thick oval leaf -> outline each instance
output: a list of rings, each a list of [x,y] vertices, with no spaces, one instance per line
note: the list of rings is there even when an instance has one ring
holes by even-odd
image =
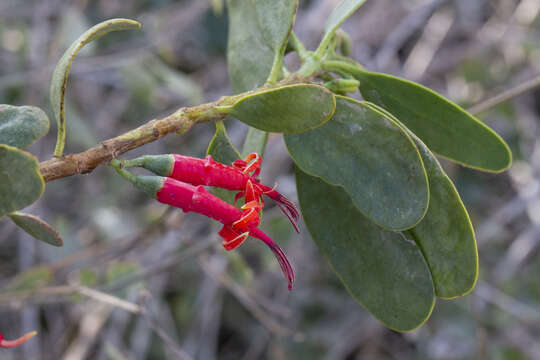
[[[264,84],[272,68],[274,56],[274,52],[271,47],[267,45],[258,24],[257,13],[253,1],[237,0],[228,0],[229,30],[227,53],[227,60],[232,89],[236,93],[247,91],[259,87]]]
[[[55,156],[62,156],[65,142],[65,119],[64,100],[69,72],[73,61],[78,52],[87,44],[97,39],[110,32],[122,30],[137,29],[141,27],[141,24],[135,21],[127,19],[110,19],[94,26],[81,35],[66,51],[57,64],[52,76],[50,90],[50,96],[52,109],[58,125],[58,134],[57,145],[55,151]]]
[[[389,328],[400,331],[412,330],[423,324],[430,315],[435,303],[434,289],[428,267],[420,251],[413,241],[407,240],[403,234],[382,230],[363,216],[357,209],[342,188],[330,185],[297,169],[296,176],[299,200],[304,220],[313,239],[351,295],[374,316]]]
[[[211,155],[216,161],[226,164],[232,164],[235,160],[240,159],[240,155],[232,143],[227,134],[225,126],[222,121],[216,121],[216,131],[211,141],[207,150],[207,154]],[[212,193],[228,203],[232,204],[234,201],[235,192],[217,188],[212,188]]]
[[[31,204],[40,198],[44,190],[44,181],[39,171],[37,159],[31,154],[7,145],[0,144],[0,218],[7,214],[21,209]]]
[[[326,48],[331,38],[335,32],[347,18],[355,12],[366,0],[342,0],[334,9],[329,16],[325,25],[325,29],[322,41],[317,52],[326,50]]]
[[[453,103],[429,89],[418,84],[385,74],[369,72],[358,69],[353,75],[360,81],[360,90],[364,98],[386,109],[415,134],[435,153],[466,166],[485,171],[498,172],[505,170],[510,166],[512,157],[510,150],[505,142],[492,130],[457,105]]]
[[[233,104],[229,114],[241,121],[260,130],[271,132],[294,133],[301,133],[317,127],[329,120],[334,111],[336,104],[334,95],[329,91],[321,86],[310,84],[295,84],[257,92],[246,96]]]
[[[408,235],[415,240],[421,249],[428,264],[431,272],[437,296],[447,299],[464,295],[473,289],[478,277],[478,258],[475,234],[466,209],[452,181],[446,174],[435,157],[423,142],[411,132],[407,130],[420,152],[429,179],[430,199],[428,210],[421,222],[415,227],[407,231]],[[383,112],[392,117],[387,111],[374,104],[370,104],[374,109]]]
[[[13,222],[26,232],[35,238],[42,241],[55,246],[63,246],[63,242],[58,232],[51,226],[40,218],[33,215],[18,212],[14,212],[7,215],[13,220]]]
[[[289,35],[292,29],[298,4],[298,0],[255,0],[255,8],[260,30],[268,46],[274,50],[274,53],[282,54],[285,49]]]
[[[252,127],[250,127],[246,136],[242,149],[242,157],[246,158],[249,154],[254,152],[259,154],[262,158],[264,155],[265,148],[268,138],[268,133],[264,131],[259,130]]]
[[[331,120],[319,128],[303,134],[285,136],[285,141],[289,152],[298,167],[310,175],[319,177],[330,184],[342,186],[351,197],[358,209],[370,219],[382,227],[394,231],[407,229],[417,224],[422,218],[427,210],[429,197],[427,177],[418,150],[410,138],[395,121],[382,115],[363,103],[349,98],[338,96],[336,111]]]
[[[44,111],[39,108],[31,106],[14,106],[1,104],[0,107],[0,144],[4,144],[23,149],[29,146],[42,137],[49,131],[49,120]]]
[[[230,164],[236,160],[240,159],[240,154],[234,146],[229,138],[223,121],[215,121],[216,131],[211,141],[207,150],[207,154],[211,155],[217,161],[226,164]]]
[[[478,256],[474,231],[467,212],[453,183],[443,170],[437,160],[429,150],[417,137],[416,144],[421,153],[429,180],[430,192],[430,201],[427,213],[419,224],[408,231],[411,238],[415,240],[421,249],[430,268],[434,283],[436,295],[442,298],[450,298],[464,295],[472,290],[478,277]]]

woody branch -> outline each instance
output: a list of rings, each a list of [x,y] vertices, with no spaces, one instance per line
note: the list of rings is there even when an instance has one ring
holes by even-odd
[[[39,170],[46,182],[74,175],[90,173],[99,165],[107,162],[128,151],[159,139],[170,133],[184,134],[196,123],[222,119],[226,116],[215,111],[216,102],[188,108],[182,108],[172,114],[161,119],[154,119],[141,126],[116,137],[103,141],[99,144],[83,152],[69,155],[44,161],[39,164]]]

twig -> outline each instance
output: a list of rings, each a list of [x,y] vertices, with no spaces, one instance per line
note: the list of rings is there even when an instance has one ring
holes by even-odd
[[[418,7],[411,11],[389,35],[385,40],[376,55],[374,60],[378,70],[384,70],[397,52],[409,38],[421,28],[429,18],[436,10],[447,2],[447,0],[434,0],[427,4]]]
[[[76,360],[85,358],[91,346],[97,338],[99,333],[105,325],[108,318],[113,308],[111,305],[100,303],[92,303],[85,311],[80,321],[79,332],[78,336],[71,344],[65,352],[61,359],[68,360]]]
[[[540,75],[539,75],[525,82],[503,92],[493,97],[479,103],[480,104],[475,105],[468,110],[472,114],[477,114],[485,111],[495,106],[507,101],[520,95],[540,85]]]
[[[185,360],[192,360],[192,357],[179,347],[169,336],[150,316],[147,312],[143,312],[143,316],[147,321],[150,328],[166,343],[169,348],[175,355],[178,359]]]
[[[82,286],[70,285],[63,285],[61,286],[55,286],[39,288],[34,290],[29,290],[8,292],[0,295],[0,304],[9,304],[13,303],[39,299],[41,297],[54,297],[56,299],[79,294],[93,299],[105,304],[111,305],[115,307],[121,308],[132,313],[141,313],[142,309],[137,305],[101,291]]]
[[[46,182],[78,174],[84,174],[92,172],[99,165],[110,161],[123,153],[159,139],[171,133],[183,134],[189,130],[194,124],[211,121],[222,120],[228,115],[224,108],[234,104],[237,100],[264,90],[260,88],[232,96],[225,96],[215,102],[180,109],[165,118],[152,120],[139,127],[114,138],[103,141],[99,144],[81,153],[67,155],[63,157],[50,159],[39,164],[39,170]],[[292,74],[287,78],[283,79],[279,84],[298,84],[307,82],[316,75],[316,68],[314,71],[306,74]]]
[[[175,132],[181,134],[187,132],[195,123],[225,118],[225,116],[214,109],[220,104],[216,102],[201,105],[189,108],[183,108],[164,118],[150,121],[143,125],[126,133],[111,139],[103,141],[98,145],[91,148],[81,153],[67,155],[60,158],[55,158],[40,163],[39,169],[45,181],[49,181],[77,174],[83,174],[91,172],[100,164],[107,162],[128,151],[159,139],[166,135]]]
[[[132,313],[136,314],[141,313],[145,310],[136,304],[127,301],[112,295],[104,293],[100,291],[86,287],[82,286],[78,286],[74,289],[80,294],[88,297],[103,303],[111,305],[115,307],[120,308]]]
[[[81,267],[86,263],[97,258],[101,261],[112,259],[120,256],[124,256],[139,245],[139,243],[143,242],[149,238],[151,234],[158,230],[163,231],[165,219],[176,209],[173,207],[167,207],[156,219],[151,222],[143,229],[136,234],[131,235],[123,241],[117,241],[113,243],[97,243],[73,254],[65,257],[56,262],[45,265],[50,268],[53,272],[57,272],[66,268],[76,265],[77,269]]]
[[[155,266],[147,268],[140,273],[129,276],[117,282],[103,288],[102,290],[109,292],[113,292],[123,288],[135,282],[140,281],[161,273],[176,265],[182,261],[192,258],[210,247],[214,244],[214,239],[207,239],[204,241],[200,241],[184,250],[170,257],[165,259]]]
[[[162,340],[174,354],[176,359],[185,360],[193,360],[193,358],[176,343],[159,324],[152,316],[150,312],[150,306],[149,302],[152,298],[152,294],[147,291],[144,291],[140,294],[142,295],[141,299],[143,304],[143,309],[142,316],[146,321],[148,325]]]
[[[233,281],[226,273],[217,273],[208,262],[208,261],[200,257],[199,262],[203,270],[211,277],[232,293],[238,300],[253,316],[256,319],[270,332],[280,336],[299,335],[292,330],[282,326],[272,318],[268,316],[252,297],[240,286]]]

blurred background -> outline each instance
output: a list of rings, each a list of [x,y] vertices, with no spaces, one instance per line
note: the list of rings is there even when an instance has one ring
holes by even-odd
[[[439,300],[429,321],[420,329],[404,334],[386,329],[349,296],[304,229],[299,236],[270,202],[264,214],[263,229],[283,246],[297,273],[295,290],[290,293],[272,254],[260,243],[248,240],[237,252],[225,253],[215,232],[220,228],[203,217],[172,209],[151,200],[103,165],[91,174],[51,181],[40,201],[26,210],[45,219],[61,232],[65,244],[61,249],[37,242],[3,218],[0,222],[0,330],[8,339],[35,329],[40,334],[19,349],[0,349],[0,359],[329,359],[540,359],[540,86],[540,0],[370,0],[342,26],[353,40],[352,56],[370,70],[383,71],[422,83],[476,113],[511,145],[515,160],[511,170],[499,175],[486,174],[443,161],[469,211],[477,233],[480,261],[480,279],[474,291],[461,299]],[[226,65],[227,16],[220,0],[0,0],[0,103],[41,106],[53,120],[48,98],[49,81],[55,64],[69,44],[92,25],[115,16],[136,19],[144,25],[141,31],[113,33],[86,47],[74,62],[67,92],[68,131],[66,153],[78,152],[183,106],[194,105],[231,94]],[[201,124],[182,136],[172,135],[122,156],[127,159],[143,154],[176,153],[202,157],[215,129],[213,124]],[[280,136],[274,133],[269,140],[261,177],[266,184],[278,183],[281,191],[296,202],[293,168]],[[337,0],[300,1],[295,31],[311,50],[318,44],[324,22]],[[55,126],[52,122],[49,135],[30,149],[41,161],[51,157],[55,141]],[[238,146],[248,130],[243,123],[228,121],[228,132]],[[483,101],[510,90],[509,100],[495,105]],[[285,59],[293,70],[298,64],[294,53]]]

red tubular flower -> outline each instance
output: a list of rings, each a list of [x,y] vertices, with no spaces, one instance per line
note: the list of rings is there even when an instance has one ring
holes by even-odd
[[[231,205],[208,192],[202,185],[196,186],[167,177],[155,176],[137,176],[120,168],[120,163],[112,161],[111,165],[115,167],[118,173],[155,199],[163,203],[180,208],[185,212],[197,212],[220,222],[224,225],[219,234],[223,239],[223,245],[226,250],[231,250],[239,246],[249,235],[261,240],[270,248],[276,257],[284,274],[288,281],[288,288],[292,290],[294,279],[294,272],[282,249],[268,236],[258,228],[260,204],[254,197],[253,191],[246,194],[246,203],[243,207],[243,211]]]
[[[37,332],[36,331],[32,331],[14,340],[6,340],[4,339],[2,334],[0,334],[0,348],[11,348],[16,347],[21,345],[37,334]]]
[[[149,155],[122,162],[125,167],[142,167],[158,175],[172,178],[195,185],[213,186],[231,190],[241,191],[235,199],[246,197],[246,192],[250,186],[258,201],[264,204],[262,194],[270,197],[288,218],[298,233],[299,212],[293,203],[274,189],[260,183],[258,176],[260,171],[261,157],[255,153],[251,153],[243,160],[237,160],[230,166],[217,162],[209,155],[204,159],[190,157],[177,154],[157,155]]]

